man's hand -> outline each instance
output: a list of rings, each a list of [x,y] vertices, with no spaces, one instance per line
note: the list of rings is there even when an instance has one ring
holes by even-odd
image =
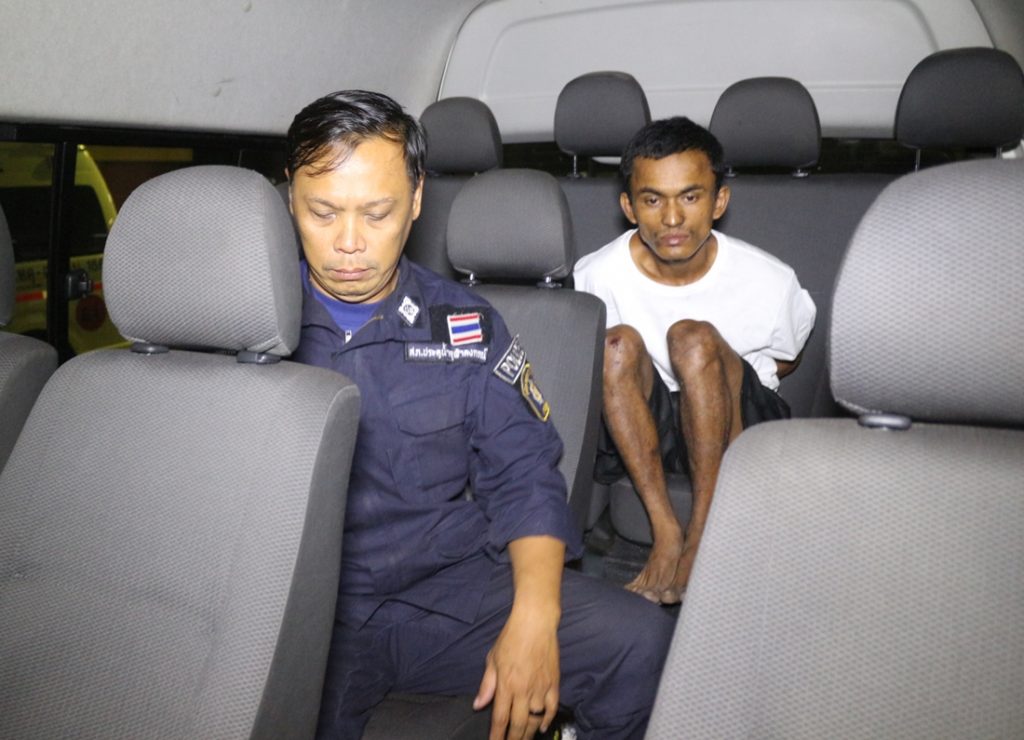
[[[478,710],[493,702],[490,740],[530,740],[538,730],[547,731],[558,708],[560,671],[557,632],[560,615],[560,590],[565,544],[551,537],[527,537],[510,543],[515,589],[514,602],[507,622],[487,656],[484,675],[473,706]]]

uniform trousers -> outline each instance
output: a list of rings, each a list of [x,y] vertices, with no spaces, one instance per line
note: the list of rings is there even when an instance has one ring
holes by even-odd
[[[355,740],[360,737],[374,707],[390,692],[450,695],[475,695],[483,675],[486,657],[508,618],[513,596],[511,566],[496,565],[475,620],[470,623],[398,601],[386,601],[364,625],[346,624],[344,619],[336,618],[321,710],[318,739]],[[562,580],[562,613],[558,634],[560,653],[560,704],[572,710],[582,738],[603,739],[642,739],[675,623],[669,611],[613,584],[567,569]]]

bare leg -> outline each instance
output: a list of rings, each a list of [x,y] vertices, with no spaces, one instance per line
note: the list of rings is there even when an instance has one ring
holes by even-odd
[[[680,590],[685,590],[707,518],[723,455],[728,446],[742,430],[741,394],[743,371],[742,361],[710,323],[685,320],[671,326],[668,335],[670,357],[680,385],[680,422],[686,444],[693,495],[692,517],[685,533],[683,549],[671,587]]]
[[[620,325],[607,330],[605,347],[603,397],[605,421],[625,466],[650,518],[654,541],[648,560],[641,572],[626,588],[640,594],[652,602],[675,603],[680,600],[679,590],[673,587],[677,567],[683,552],[683,535],[681,526],[669,502],[655,421],[648,405],[655,369],[639,334],[631,327]]]

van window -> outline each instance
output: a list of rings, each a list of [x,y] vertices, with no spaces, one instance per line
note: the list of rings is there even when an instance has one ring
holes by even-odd
[[[0,142],[0,201],[13,238],[16,264],[16,305],[12,321],[4,330],[40,337],[56,345],[64,357],[95,349],[127,344],[109,318],[103,296],[103,254],[107,236],[119,210],[132,191],[148,179],[179,168],[200,164],[226,164],[244,166],[264,173],[273,183],[283,179],[284,161],[283,147],[272,140],[260,140],[257,147],[251,149],[226,141],[218,146],[161,146],[108,144],[106,140],[114,137],[107,132],[94,133],[99,143],[76,144],[74,185],[64,206],[70,215],[60,240],[51,239],[55,149],[51,143]],[[47,325],[47,304],[54,287],[50,283],[49,268],[57,254],[67,255],[70,271],[84,270],[92,282],[91,290],[69,301],[65,332]],[[59,284],[59,294],[63,297],[63,284]]]

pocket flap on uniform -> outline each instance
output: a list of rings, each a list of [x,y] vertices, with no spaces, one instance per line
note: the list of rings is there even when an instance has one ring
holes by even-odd
[[[394,394],[392,401],[395,418],[400,429],[404,432],[415,435],[425,435],[461,425],[465,417],[466,399],[464,390],[460,389],[446,392],[433,391],[425,394],[423,389],[417,389],[420,395],[416,397],[396,398],[394,396],[408,396],[408,393]]]

